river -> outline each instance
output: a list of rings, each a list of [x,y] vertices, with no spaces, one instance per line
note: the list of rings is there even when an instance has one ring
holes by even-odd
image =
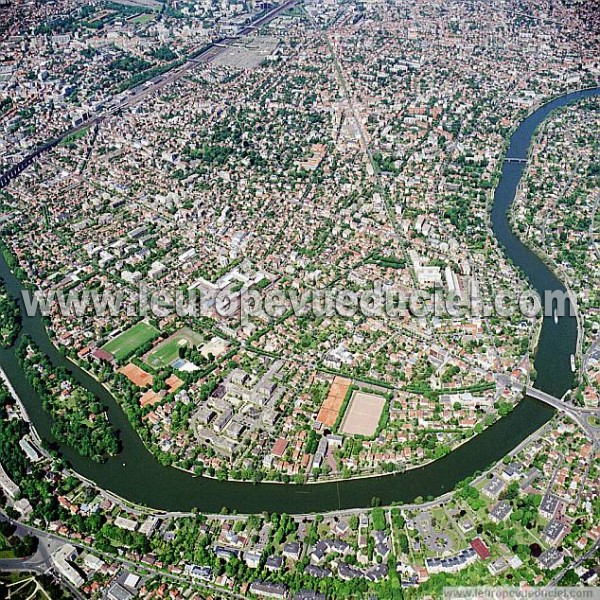
[[[40,400],[25,379],[16,358],[14,348],[0,351],[0,363],[23,402],[40,436],[56,446],[73,469],[99,486],[133,502],[167,511],[188,511],[195,508],[202,512],[219,512],[223,507],[243,513],[271,512],[306,513],[365,507],[369,506],[373,497],[379,498],[384,505],[412,502],[416,497],[435,497],[451,490],[461,480],[499,460],[552,417],[554,410],[539,401],[527,397],[508,415],[446,456],[423,467],[400,474],[306,485],[260,484],[223,481],[194,476],[175,468],[162,466],[147,450],[111,394],[93,378],[64,358],[51,342],[40,316],[27,317],[21,298],[22,284],[10,271],[4,259],[0,255],[0,274],[9,293],[19,301],[23,316],[22,333],[30,336],[54,364],[66,367],[79,383],[96,395],[106,407],[110,420],[119,431],[123,448],[119,455],[100,465],[80,456],[70,447],[57,443],[50,431],[50,416],[42,410]],[[493,233],[515,265],[519,266],[542,297],[545,290],[565,290],[561,283],[536,255],[523,245],[510,229],[507,214],[525,166],[521,163],[505,162],[495,194],[491,216]],[[550,317],[544,319],[535,362],[537,373],[536,387],[559,398],[572,386],[573,376],[570,366],[570,355],[575,352],[577,337],[576,318],[564,317],[556,322]],[[511,137],[508,157],[526,158],[531,140],[536,128],[553,109],[586,97],[600,94],[600,87],[565,95],[546,104],[524,119]]]

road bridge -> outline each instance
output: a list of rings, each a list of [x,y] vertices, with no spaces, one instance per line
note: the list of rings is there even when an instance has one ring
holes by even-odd
[[[498,384],[511,389],[523,392],[525,395],[543,402],[560,411],[566,414],[579,425],[596,447],[600,449],[600,428],[592,426],[589,420],[590,416],[600,418],[600,409],[574,406],[564,399],[568,394],[568,392],[560,399],[550,394],[538,389],[522,383],[508,376],[503,375],[499,375],[495,378]]]

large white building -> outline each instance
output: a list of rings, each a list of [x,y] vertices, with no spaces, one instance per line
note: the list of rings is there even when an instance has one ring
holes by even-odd
[[[77,556],[77,551],[75,547],[70,544],[64,544],[52,555],[52,559],[56,568],[61,575],[77,588],[84,584],[84,579],[80,574],[69,562]]]

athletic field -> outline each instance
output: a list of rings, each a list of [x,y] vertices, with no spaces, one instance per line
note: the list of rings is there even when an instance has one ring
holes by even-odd
[[[141,321],[129,329],[123,332],[103,346],[102,349],[114,356],[117,362],[127,357],[137,349],[158,336],[160,332],[156,328],[149,324]]]
[[[359,434],[368,437],[373,436],[378,426],[381,414],[386,402],[385,398],[380,396],[359,391],[355,391],[352,396],[347,407],[340,429],[343,433],[351,435]]]
[[[195,347],[203,342],[202,336],[198,334],[188,327],[184,327],[170,336],[170,337],[160,343],[154,348],[144,357],[144,361],[151,367],[156,368],[163,368],[168,366],[179,358],[179,348],[183,346],[188,346]]]

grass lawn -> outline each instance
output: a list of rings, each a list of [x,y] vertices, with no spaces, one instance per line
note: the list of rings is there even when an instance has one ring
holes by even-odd
[[[160,332],[154,327],[142,321],[120,334],[103,346],[103,349],[111,354],[119,361],[127,357],[137,349],[158,336]]]
[[[0,559],[6,559],[15,558],[15,554],[14,550],[4,535],[0,534]]]
[[[146,356],[144,360],[150,366],[154,368],[163,368],[169,365],[179,357],[179,348],[183,346],[197,346],[203,342],[203,337],[187,327],[184,327],[159,344],[150,352]]]
[[[149,354],[146,363],[153,367],[166,367],[179,357],[179,348],[184,345],[188,345],[185,339],[181,339],[179,340],[169,340],[159,348]]]
[[[153,19],[154,19],[154,15],[152,14],[145,13],[138,16],[131,20],[132,23],[141,24],[147,23],[148,22]]]
[[[79,130],[64,138],[58,145],[67,145],[85,136],[88,132],[88,126]]]

